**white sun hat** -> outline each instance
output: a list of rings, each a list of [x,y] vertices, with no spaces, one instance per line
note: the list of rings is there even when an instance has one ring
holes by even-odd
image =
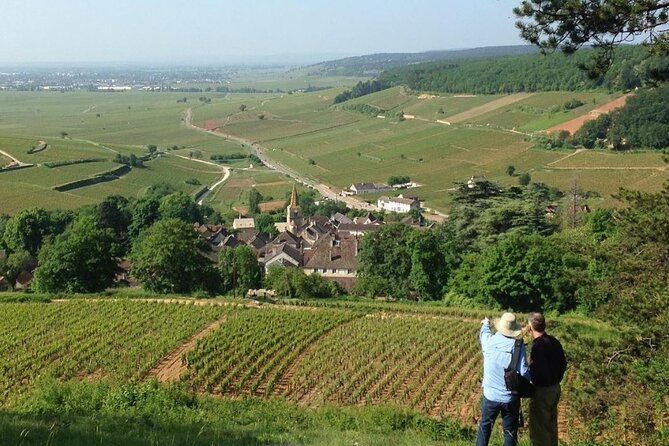
[[[515,338],[519,336],[522,332],[522,328],[516,319],[515,314],[507,312],[503,314],[500,318],[494,318],[494,325],[496,330],[506,337]]]

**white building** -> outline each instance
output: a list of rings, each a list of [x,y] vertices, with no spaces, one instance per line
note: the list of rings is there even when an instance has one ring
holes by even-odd
[[[255,227],[255,223],[254,218],[235,218],[233,221],[233,229],[254,229]]]
[[[403,213],[407,213],[413,210],[420,210],[420,203],[418,199],[414,197],[406,198],[401,195],[397,197],[380,197],[377,201],[377,205],[380,209],[392,212]]]

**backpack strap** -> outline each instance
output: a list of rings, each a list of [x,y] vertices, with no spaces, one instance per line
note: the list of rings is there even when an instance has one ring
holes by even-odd
[[[514,348],[512,353],[512,357],[508,367],[510,369],[516,369],[518,362],[520,358],[520,351],[522,343],[522,339],[517,339],[514,344]]]

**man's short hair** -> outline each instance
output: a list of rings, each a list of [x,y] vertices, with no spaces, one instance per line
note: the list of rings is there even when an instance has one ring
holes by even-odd
[[[542,313],[537,312],[533,312],[528,315],[528,321],[534,331],[540,332],[544,332],[546,327],[545,319]]]

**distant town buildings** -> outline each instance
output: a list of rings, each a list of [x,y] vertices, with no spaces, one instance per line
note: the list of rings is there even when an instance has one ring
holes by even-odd
[[[350,290],[355,283],[359,264],[359,251],[361,238],[370,233],[379,230],[383,223],[371,214],[351,218],[341,213],[336,213],[329,217],[323,216],[303,216],[296,187],[293,187],[290,202],[286,209],[286,221],[275,225],[280,233],[273,238],[256,231],[254,218],[235,218],[230,232],[222,225],[195,224],[194,228],[208,244],[212,250],[206,255],[216,262],[221,249],[233,248],[245,244],[252,248],[259,262],[266,270],[274,265],[291,268],[302,268],[306,274],[319,274],[329,280],[336,281],[344,290]]]
[[[392,190],[392,187],[387,184],[383,183],[364,183],[355,183],[350,186],[349,189],[344,191],[343,194],[356,195],[360,195],[379,192],[383,192]]]

